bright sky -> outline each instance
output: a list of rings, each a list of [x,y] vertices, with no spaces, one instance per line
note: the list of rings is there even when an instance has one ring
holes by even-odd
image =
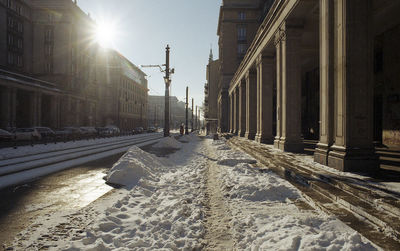
[[[206,80],[206,69],[211,43],[215,60],[218,56],[218,43],[217,30],[219,10],[222,0],[112,0],[78,0],[78,4],[83,11],[89,12],[92,18],[99,22],[105,23],[114,28],[116,34],[112,40],[113,48],[121,53],[136,65],[159,64],[165,64],[165,48],[168,43],[171,47],[170,62],[171,67],[176,69],[172,77],[171,96],[177,96],[179,100],[184,101],[186,94],[186,86],[189,86],[189,97],[195,99],[195,105],[201,106],[204,99],[204,84]],[[148,75],[149,95],[164,95],[165,91],[164,74],[155,68],[141,68]]]

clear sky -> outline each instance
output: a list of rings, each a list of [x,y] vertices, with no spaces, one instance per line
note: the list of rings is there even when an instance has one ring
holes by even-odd
[[[218,56],[218,43],[217,30],[220,0],[88,0],[78,0],[78,5],[84,12],[89,12],[92,18],[99,22],[103,19],[103,22],[113,24],[117,32],[113,41],[113,48],[121,53],[136,65],[165,64],[165,48],[168,43],[171,48],[170,61],[171,67],[175,68],[175,73],[172,77],[171,95],[177,96],[179,100],[184,101],[186,93],[186,86],[189,86],[189,97],[195,99],[195,105],[202,105],[204,98],[204,84],[206,80],[206,69],[211,43],[215,60]],[[165,86],[163,78],[164,74],[157,69],[147,68],[141,68],[148,75],[149,95],[165,95]]]

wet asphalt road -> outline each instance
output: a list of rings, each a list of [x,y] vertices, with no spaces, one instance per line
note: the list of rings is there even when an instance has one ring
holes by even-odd
[[[44,177],[40,179],[27,184],[0,190],[0,236],[1,249],[12,241],[17,234],[24,229],[29,226],[36,217],[57,211],[68,210],[76,210],[84,207],[111,190],[113,188],[107,185],[103,179],[107,170],[120,158],[122,154],[99,160]]]

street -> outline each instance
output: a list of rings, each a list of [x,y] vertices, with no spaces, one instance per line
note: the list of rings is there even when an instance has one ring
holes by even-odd
[[[315,249],[376,250],[376,246],[367,239],[334,216],[330,216],[310,205],[297,188],[268,169],[269,165],[263,165],[250,156],[227,145],[225,140],[214,141],[209,138],[199,138],[194,135],[184,135],[176,139],[172,137],[165,138],[146,150],[176,148],[168,154],[158,157],[137,147],[132,147],[109,171],[106,179],[126,188],[114,189],[104,197],[100,197],[111,188],[106,188],[100,193],[90,191],[104,187],[104,182],[101,178],[106,167],[99,163],[83,167],[88,175],[81,176],[79,169],[69,171],[29,185],[39,189],[41,193],[35,193],[36,202],[20,203],[17,207],[24,210],[19,214],[29,211],[25,219],[33,224],[15,224],[21,227],[28,225],[7,248],[13,250],[150,250],[158,249],[179,250],[278,250],[306,250]],[[47,202],[53,198],[68,194],[67,199],[59,199],[52,203]],[[54,184],[49,180],[58,181],[65,185],[73,183],[71,187]],[[52,183],[57,192],[49,192]],[[96,177],[100,182],[90,185]],[[13,225],[13,221],[9,220],[5,224]],[[110,164],[117,159],[108,159]],[[15,219],[20,215],[9,215]],[[28,191],[30,187],[20,190]],[[90,196],[83,195],[88,191]]]
[[[2,199],[0,202],[0,243],[10,243],[17,234],[31,224],[34,219],[57,212],[64,212],[75,211],[86,206],[113,189],[107,185],[103,179],[105,173],[119,158],[121,154],[113,156],[82,165],[44,177],[36,181],[20,186],[7,188],[0,191],[0,196]]]

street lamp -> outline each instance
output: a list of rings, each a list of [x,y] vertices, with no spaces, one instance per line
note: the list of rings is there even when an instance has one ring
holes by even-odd
[[[161,72],[165,72],[164,80],[165,84],[165,100],[164,129],[164,137],[168,137],[170,134],[169,130],[170,132],[169,117],[170,117],[169,112],[169,90],[171,83],[170,74],[174,74],[174,69],[170,69],[169,66],[169,59],[170,49],[169,45],[167,45],[166,50],[166,64],[161,65],[166,67],[164,71],[160,65],[141,65],[141,67],[154,67],[159,68]]]

